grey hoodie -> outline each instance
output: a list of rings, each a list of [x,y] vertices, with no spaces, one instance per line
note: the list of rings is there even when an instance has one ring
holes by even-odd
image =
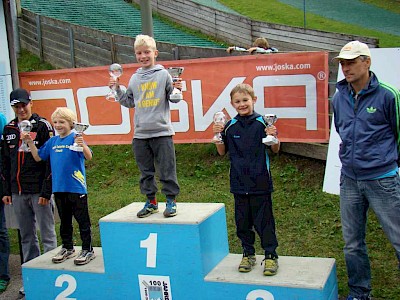
[[[150,68],[139,68],[132,76],[128,84],[126,93],[120,89],[117,89],[120,104],[129,108],[135,108],[134,117],[134,138],[143,139],[165,136],[175,135],[170,118],[170,110],[169,101],[173,102],[169,98],[173,90],[172,79],[167,70],[161,65],[157,64]]]

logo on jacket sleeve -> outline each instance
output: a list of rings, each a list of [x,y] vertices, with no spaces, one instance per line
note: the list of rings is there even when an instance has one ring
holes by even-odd
[[[377,109],[371,106],[372,107],[368,107],[366,108],[367,112],[371,114],[376,112]]]

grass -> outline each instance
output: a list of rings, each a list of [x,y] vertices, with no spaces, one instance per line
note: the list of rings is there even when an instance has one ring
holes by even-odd
[[[267,22],[300,27],[304,27],[304,14],[303,10],[298,9],[275,0],[268,0],[267,6],[265,0],[252,0],[250,6],[247,0],[220,0],[218,1],[243,15],[256,20]],[[400,43],[400,36],[388,34],[378,31],[366,29],[358,26],[327,19],[311,13],[306,13],[306,27],[310,29],[349,34],[379,38],[379,47],[399,47]],[[400,9],[399,1],[393,0],[368,0],[369,3],[398,13]]]
[[[271,157],[271,161],[275,190],[273,198],[279,244],[278,251],[279,255],[329,257],[336,258],[339,289],[339,295],[344,296],[348,294],[347,278],[342,249],[343,245],[339,209],[339,196],[322,193],[322,187],[326,162],[281,153]],[[138,187],[139,173],[133,157],[130,145],[91,146],[95,157],[87,163],[87,176],[89,196],[90,214],[93,226],[93,246],[102,246],[99,233],[98,220],[104,216],[135,201],[144,201]],[[196,202],[200,203],[215,202],[224,203],[226,207],[229,247],[231,253],[241,253],[241,248],[235,232],[233,209],[233,198],[229,191],[229,158],[218,156],[214,145],[206,144],[178,144],[176,148],[178,177],[181,188],[181,193],[178,199],[178,211],[180,202]],[[374,214],[370,212],[367,233],[367,240],[372,268],[372,282],[374,299],[397,299],[400,294],[400,276],[394,251],[384,234]],[[53,69],[50,65],[41,62],[38,58],[23,50],[18,60],[19,72]],[[16,230],[10,230],[12,253],[18,253],[18,244]],[[74,239],[78,245],[82,244],[75,223]],[[257,254],[262,254],[258,239],[257,241]],[[234,0],[238,3],[244,1]]]

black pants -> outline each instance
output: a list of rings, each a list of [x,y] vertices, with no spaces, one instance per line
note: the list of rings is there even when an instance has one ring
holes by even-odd
[[[72,218],[74,216],[79,226],[80,234],[82,242],[82,250],[92,250],[91,235],[91,224],[88,209],[87,194],[67,193],[54,193],[55,200],[60,218],[61,219],[60,234],[62,241],[63,247],[67,249],[73,249],[73,227]]]
[[[276,250],[278,246],[275,230],[275,222],[273,214],[271,194],[259,195],[248,195],[234,194],[235,204],[235,217],[237,236],[241,240],[244,254],[247,255],[255,255],[255,250],[254,246],[255,240],[255,230],[260,237],[261,241],[261,245],[265,252],[266,256],[278,257]]]

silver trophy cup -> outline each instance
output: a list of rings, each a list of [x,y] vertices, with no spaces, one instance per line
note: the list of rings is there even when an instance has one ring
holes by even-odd
[[[21,133],[27,133],[31,132],[33,126],[29,120],[22,120],[18,125],[19,129]],[[22,141],[22,143],[18,150],[20,152],[28,152],[30,151],[29,146],[24,142],[26,141]]]
[[[269,146],[273,145],[278,144],[278,140],[275,136],[271,135],[267,135],[266,137],[262,139],[262,143]],[[277,116],[274,114],[267,114],[263,116],[263,118],[268,127],[269,126],[270,126],[277,122]]]
[[[120,77],[123,73],[123,71],[122,66],[116,63],[113,64],[109,66],[109,75],[115,79],[115,80]],[[108,101],[117,102],[119,101],[116,89],[116,86],[112,86],[110,89],[110,90],[106,96],[106,98]]]
[[[178,80],[183,72],[184,71],[184,67],[171,67],[167,68],[167,70],[172,77],[172,78],[174,82]],[[183,100],[182,90],[181,92],[178,88],[174,88],[173,91],[170,96],[170,100]]]
[[[82,123],[74,122],[74,129],[76,130],[77,134],[77,136],[81,136],[84,131],[90,126],[87,124]],[[74,143],[74,144],[70,146],[70,150],[78,152],[83,152],[83,147],[79,146],[77,143]]]
[[[219,111],[215,113],[213,119],[214,124],[226,125],[225,124],[227,120],[227,119],[224,113],[225,112]],[[214,138],[213,136],[212,142],[216,144],[223,144],[223,141],[221,133],[215,133]]]

